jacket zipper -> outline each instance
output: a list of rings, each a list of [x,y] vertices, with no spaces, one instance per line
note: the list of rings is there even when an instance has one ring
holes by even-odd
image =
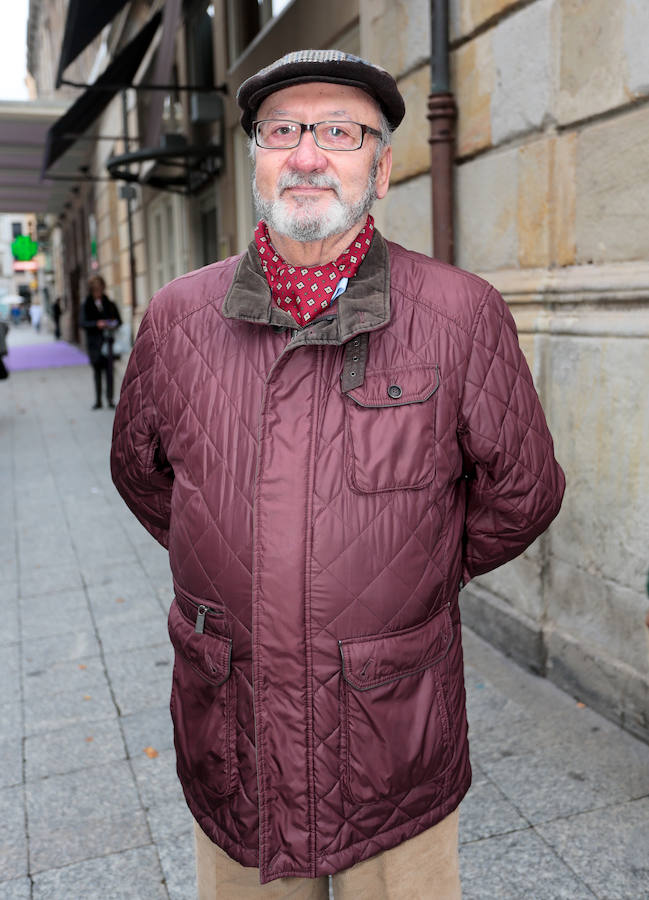
[[[207,615],[221,616],[225,615],[223,611],[214,609],[204,604],[198,604],[194,601],[184,596],[183,595],[183,600],[185,600],[197,608],[194,631],[198,634],[203,634],[205,627],[205,620]]]

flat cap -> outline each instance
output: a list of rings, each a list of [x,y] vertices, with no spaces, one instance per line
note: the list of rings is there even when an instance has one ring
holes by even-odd
[[[248,134],[252,134],[252,123],[259,105],[266,96],[285,87],[306,82],[327,82],[348,85],[362,89],[375,99],[380,106],[392,130],[397,128],[405,115],[405,105],[394,78],[384,69],[357,56],[335,49],[321,50],[301,50],[290,52],[244,81],[238,90],[236,99],[241,111],[241,125]]]

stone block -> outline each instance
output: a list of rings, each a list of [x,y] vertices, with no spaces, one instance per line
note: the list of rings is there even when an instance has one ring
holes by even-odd
[[[566,124],[584,119],[616,107],[628,100],[624,79],[626,66],[624,54],[624,0],[613,3],[609,0],[558,0],[555,9],[559,62],[556,116],[559,123]]]
[[[514,560],[490,572],[475,579],[474,583],[482,586],[496,596],[502,598],[509,598],[515,608],[534,621],[539,621],[543,613],[543,602],[541,578],[542,558],[540,551],[541,540],[538,540],[520,556]]]
[[[427,97],[430,89],[429,84],[430,75],[427,67],[421,67],[398,83],[406,104],[406,114],[401,124],[394,134],[392,139],[393,153],[393,164],[391,176],[392,186],[401,181],[430,170],[430,145],[428,141],[430,125],[427,115]]]
[[[430,53],[430,8],[428,0],[360,0],[359,5],[361,54],[364,58],[377,62],[397,78],[414,67],[428,61]]]
[[[564,633],[548,628],[545,635],[547,650],[547,677],[565,691],[589,704],[612,721],[622,726],[645,741],[649,741],[649,678],[640,674],[624,663],[611,657]]]
[[[553,62],[551,28],[552,0],[540,0],[505,19],[492,33],[492,43],[495,72],[495,81],[491,105],[492,142],[496,145],[526,132],[539,129],[550,112],[552,100],[552,66]]]
[[[463,622],[480,636],[524,667],[536,672],[542,672],[544,668],[545,658],[541,627],[536,621],[493,594],[474,580],[460,593],[460,606]]]
[[[391,187],[385,199],[375,205],[375,215],[377,226],[386,238],[396,241],[410,249],[430,255],[432,246],[432,229],[431,184],[429,174],[421,176]]]
[[[624,45],[626,61],[626,85],[629,92],[635,97],[649,94],[649,55],[647,51],[647,41],[649,33],[649,5],[643,0],[626,0],[623,4],[624,8]]]
[[[649,605],[644,592],[623,585],[611,578],[604,578],[554,556],[548,573],[547,612],[549,620],[560,629],[599,652],[623,661],[630,666],[649,677],[649,661],[646,642],[642,627]]]
[[[550,224],[552,140],[542,139],[527,144],[520,148],[518,156],[518,259],[521,267],[542,267],[550,264]]]
[[[518,4],[519,0],[451,0],[449,9],[450,19],[450,35],[453,40],[469,34],[488,21]]]
[[[649,482],[649,421],[646,415],[646,405],[638,402],[638,386],[649,384],[649,356],[645,337],[588,336],[588,313],[582,312],[578,321],[582,337],[577,341],[570,336],[556,335],[549,343],[548,370],[553,373],[547,384],[557,455],[565,469],[568,485],[562,511],[552,529],[557,551],[566,562],[594,576],[608,579],[623,587],[642,590],[646,579],[649,512],[646,501],[646,486]],[[599,326],[601,331],[606,325],[605,319]],[[611,319],[620,319],[617,312]]]
[[[589,887],[595,896],[615,898],[626,898],[646,896],[649,874],[646,849],[649,844],[649,797],[583,814],[566,820],[560,820],[540,826],[536,831]]]
[[[489,271],[510,266],[515,267],[518,261],[517,219],[518,211],[517,162],[518,150],[509,149],[478,157],[457,167],[456,172],[456,206],[457,264],[470,271]]]
[[[491,142],[491,102],[495,79],[495,74],[491,40],[491,36],[487,34],[480,36],[458,48],[451,56],[452,72],[452,82],[458,109],[456,144],[456,154],[461,157],[474,153],[489,146]]]
[[[646,259],[649,255],[649,178],[647,174],[647,147],[649,143],[649,108],[644,106],[587,128],[579,134],[577,150],[577,190],[576,223],[577,262],[584,263],[634,260]]]
[[[568,132],[551,140],[553,149],[551,179],[550,228],[550,252],[552,262],[560,266],[574,265],[576,258],[576,181],[577,134]]]

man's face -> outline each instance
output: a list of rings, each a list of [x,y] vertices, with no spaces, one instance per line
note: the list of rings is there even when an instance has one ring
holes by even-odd
[[[345,232],[365,217],[375,199],[383,197],[387,191],[391,164],[391,148],[378,148],[376,137],[366,134],[360,149],[352,151],[323,150],[317,146],[311,133],[305,131],[298,146],[287,150],[256,148],[253,191],[259,215],[271,229],[298,241],[316,241]],[[257,112],[256,119],[282,118],[306,123],[346,120],[380,128],[379,106],[363,91],[353,87],[318,82],[298,85],[282,89],[265,98]]]

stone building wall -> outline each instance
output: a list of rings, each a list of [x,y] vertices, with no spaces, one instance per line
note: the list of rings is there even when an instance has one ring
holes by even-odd
[[[500,289],[514,312],[521,339],[546,410],[568,485],[562,512],[547,534],[519,559],[467,586],[462,598],[465,621],[523,663],[543,673],[638,734],[649,737],[649,671],[645,619],[649,605],[645,590],[649,557],[649,408],[645,394],[649,379],[649,81],[649,3],[636,0],[451,0],[452,81],[458,107],[456,186],[456,262],[485,276]],[[402,130],[395,135],[393,186],[376,217],[387,236],[430,253],[430,186],[425,112],[428,77],[429,3],[425,0],[361,0],[361,52],[395,72],[410,107]]]

